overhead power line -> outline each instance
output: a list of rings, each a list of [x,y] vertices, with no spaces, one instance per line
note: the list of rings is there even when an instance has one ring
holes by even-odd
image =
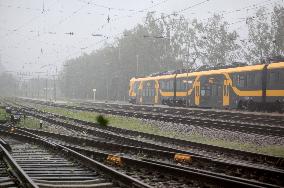
[[[145,8],[138,10],[137,9],[134,13],[124,16],[118,17],[114,19],[112,19],[112,22],[115,22],[122,19],[131,17],[139,13],[144,12],[149,12],[149,10],[160,5],[165,3],[169,1],[170,0],[163,0],[155,4]],[[108,23],[104,23],[106,24],[103,24],[99,27],[97,31],[100,31],[101,30],[108,25]]]
[[[11,31],[3,35],[3,37],[9,36],[10,35],[18,31],[24,27],[25,27],[36,20],[37,20],[43,15],[45,14],[41,14],[39,15],[38,15],[34,17],[33,18],[28,20],[28,21],[21,25],[17,27]],[[55,5],[54,3],[53,6]]]

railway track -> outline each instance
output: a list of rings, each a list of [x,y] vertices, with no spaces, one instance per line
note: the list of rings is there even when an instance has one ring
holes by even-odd
[[[160,113],[172,115],[171,114],[186,116],[194,116],[202,118],[207,117],[212,119],[223,120],[230,119],[230,121],[250,123],[255,124],[272,125],[276,126],[283,125],[284,127],[284,115],[282,114],[257,113],[251,112],[230,110],[210,109],[191,108],[175,107],[162,106],[142,105],[125,104],[115,103],[91,102],[79,101],[75,101],[78,105],[84,107],[102,109],[102,108],[107,109],[115,109],[135,111],[139,111]],[[24,98],[25,99],[18,98],[18,99],[30,102],[46,105],[57,106],[52,102],[46,102],[41,100],[37,100]],[[69,104],[68,105],[61,104],[62,107],[67,106],[73,106]]]
[[[240,186],[245,187],[278,187],[274,185],[261,182],[253,181],[242,178],[238,178],[234,177],[211,172],[206,170],[201,170],[195,169],[191,167],[184,167],[157,161],[150,159],[142,159],[144,160],[134,159],[123,155],[123,157],[100,151],[98,151],[88,148],[80,146],[82,142],[79,138],[75,138],[65,137],[62,135],[57,135],[60,139],[64,138],[64,142],[53,139],[52,135],[48,134],[47,138],[53,142],[64,144],[65,146],[77,151],[88,155],[93,157],[102,162],[106,159],[108,164],[119,170],[152,186],[159,187],[193,187],[204,186],[215,187],[217,182],[218,187],[221,185],[226,187],[229,185],[236,187]],[[17,129],[13,132],[20,132],[20,134],[27,133],[27,130]],[[37,138],[39,134],[30,134]],[[70,144],[70,140],[74,140],[72,141],[78,144]],[[159,153],[159,151],[154,151],[155,154]],[[195,179],[190,181],[187,178]],[[206,182],[200,182],[201,180],[204,181],[206,178]],[[165,156],[167,152],[164,152],[163,156]],[[37,133],[42,133],[41,131],[37,131]]]
[[[235,178],[232,176],[263,181],[265,178],[265,182],[274,183],[281,179],[281,176],[284,176],[284,171],[263,166],[258,165],[254,165],[244,164],[232,161],[228,161],[216,160],[204,157],[178,153],[138,147],[113,143],[103,140],[95,140],[89,135],[86,139],[86,135],[80,137],[63,134],[57,134],[43,131],[39,130],[33,130],[22,128],[18,128],[21,130],[27,130],[36,134],[52,140],[68,146],[83,152],[84,152],[87,148],[88,152],[93,151],[114,153],[122,157],[140,158],[143,160],[154,162],[164,163],[172,165],[176,165],[179,164],[191,170],[198,171],[203,171],[203,172],[210,169],[211,173],[207,172],[207,174],[215,175],[217,173],[220,177],[221,175],[225,178],[229,178],[233,179]],[[183,158],[189,159],[184,161],[183,162]],[[277,184],[284,184],[280,182]]]
[[[2,159],[0,161],[0,187],[15,187],[17,186],[17,182],[15,182],[15,178],[12,178],[7,169],[8,169],[8,168],[4,160]],[[1,155],[3,155],[2,153]],[[2,156],[0,157],[2,158]]]
[[[191,113],[193,112],[185,113],[180,110],[175,110],[171,109],[161,110],[163,108],[153,107],[140,107],[137,109],[131,106],[126,109],[121,106],[117,108],[94,107],[78,106],[73,106],[62,104],[57,104],[48,102],[29,100],[24,100],[29,102],[57,107],[76,110],[87,111],[108,114],[146,119],[162,121],[167,122],[179,123],[188,125],[199,126],[224,130],[236,131],[246,133],[250,133],[262,135],[278,136],[281,137],[284,135],[284,118],[277,118],[277,120],[271,120],[271,118],[267,119],[276,124],[262,124],[268,121],[263,119],[263,118],[251,116],[249,119],[255,118],[256,122],[249,123],[247,119],[240,121],[236,119],[241,119],[239,115],[230,117],[226,112],[225,115],[221,113],[210,114],[212,113]],[[233,119],[230,121],[227,119]],[[20,101],[23,99],[19,99]]]
[[[112,138],[117,142],[126,144],[129,142],[136,143],[136,146],[151,147],[156,149],[165,150],[176,152],[185,152],[185,150],[192,151],[188,154],[205,155],[220,157],[229,158],[236,160],[248,161],[252,163],[265,164],[271,166],[283,168],[284,162],[283,158],[242,151],[204,144],[198,143],[172,138],[134,131],[117,128],[108,126],[104,127],[100,126],[95,123],[88,122],[63,116],[48,113],[32,108],[28,108],[24,106],[20,106],[22,107],[17,109],[22,112],[35,117],[51,123],[57,124],[69,128],[71,127],[75,130],[92,134],[95,136],[102,137],[106,139]],[[136,141],[138,137],[139,141]]]
[[[150,161],[146,161],[123,158],[123,162],[118,160],[117,156],[112,156],[101,153],[75,148],[78,151],[82,153],[88,153],[91,158],[100,157],[102,161],[105,160],[108,165],[114,168],[138,181],[144,182],[144,186],[135,184],[133,185],[126,185],[126,187],[203,187],[261,187],[275,187],[277,186],[250,181],[250,183],[241,181],[241,178],[237,181],[226,178],[210,175],[203,173],[191,171],[187,169]],[[12,154],[16,159],[20,166],[24,167],[28,174],[36,184],[42,187],[51,182],[56,184],[63,179],[59,178],[56,176],[65,178],[68,183],[70,183],[70,179],[75,180],[71,177],[75,176],[81,180],[94,181],[87,178],[94,178],[101,179],[96,173],[84,170],[82,171],[81,166],[75,166],[77,169],[70,170],[62,169],[62,172],[56,168],[55,174],[46,173],[50,166],[52,168],[56,165],[63,165],[69,167],[73,167],[74,163],[73,161],[71,162],[72,166],[64,159],[59,158],[56,154],[41,158],[48,152],[45,150],[39,149],[33,145],[29,144],[24,144],[18,145],[12,142]],[[68,149],[68,148],[52,142],[48,142],[44,139],[36,135],[27,132],[15,133],[1,130],[0,134],[8,135],[30,141],[45,142],[45,144],[50,145],[56,148],[61,148],[60,155],[62,155],[63,151],[67,150],[69,155],[73,150]],[[48,169],[44,168],[36,172],[31,169],[35,166],[40,166],[47,163]],[[27,154],[28,160],[22,157],[26,155],[18,155],[23,152],[28,154],[31,150],[33,157]],[[81,156],[83,155],[78,153],[76,154]],[[86,176],[85,172],[90,175]],[[53,160],[50,165],[48,163]],[[80,187],[87,187],[84,185]]]
[[[29,186],[30,187],[34,186],[33,182],[29,179],[29,177],[18,167],[20,166],[15,165],[15,162],[11,156],[8,151],[12,150],[11,149],[9,145],[3,140],[0,137],[0,187],[12,187],[17,187],[21,185]]]
[[[29,185],[23,184],[19,184],[25,187],[76,187],[80,188],[85,187],[123,187],[127,186],[138,187],[150,187],[150,186],[106,166],[101,163],[80,154],[63,146],[45,141],[45,140],[24,135],[7,132],[1,130],[0,133],[5,139],[11,148],[10,155],[14,166],[18,166],[31,183]]]
[[[39,187],[55,186],[59,184],[66,187],[75,185],[79,183],[81,187],[86,186],[92,187],[99,186],[111,187],[115,185],[109,180],[102,176],[96,172],[90,170],[73,161],[69,160],[62,156],[58,153],[48,151],[44,148],[40,147],[27,143],[18,142],[7,140],[12,146],[12,156],[20,166]]]
[[[93,136],[98,137],[105,139],[112,140],[113,135],[115,137],[114,142],[118,143],[118,145],[112,144],[107,146],[111,148],[115,151],[119,152],[123,149],[121,149],[120,144],[129,144],[134,139],[125,139],[126,135],[130,133],[133,134],[129,137],[133,137],[141,136],[139,132],[123,130],[119,131],[118,132],[117,128],[112,129],[111,127],[100,127],[92,123],[56,115],[42,112],[35,109],[24,107],[26,106],[22,106],[17,110],[21,110],[25,113],[52,123],[56,123],[67,128],[73,127],[74,131],[85,132]],[[255,160],[257,159],[259,164],[260,163],[264,162],[270,165],[277,166],[283,164],[283,159],[281,158],[274,157],[243,152],[238,153],[238,151],[228,150],[227,153],[233,153],[230,155],[235,155],[237,152],[237,158],[243,157],[246,158],[252,158],[250,162],[256,162]],[[147,154],[146,150],[150,147],[153,150],[150,152],[157,154],[157,150],[161,150],[170,149],[171,153],[171,159],[173,158],[172,155],[176,152],[185,152],[187,151],[165,147],[161,147],[156,144],[147,143],[136,140],[132,147],[136,147],[134,150],[138,151],[142,151]],[[85,152],[91,155],[98,155],[92,149],[88,148],[92,145],[98,145],[98,143],[93,140],[85,141],[84,144],[89,143],[87,148],[83,147],[83,148],[73,143],[73,145],[70,145],[70,141],[75,140],[80,143],[83,141],[78,138],[70,137],[70,135],[64,137],[69,137],[69,142],[65,142],[66,145],[81,152]],[[177,141],[176,139],[165,138],[161,137],[156,138],[155,135],[145,134],[144,136],[142,133],[142,137],[150,137],[154,136],[154,139],[152,138],[155,143],[162,140],[169,143],[173,143]],[[282,172],[275,176],[270,174],[268,177],[274,177],[278,180],[283,176]],[[245,174],[247,171],[247,175],[252,174],[246,170],[239,170],[239,174]],[[219,164],[220,166],[219,171],[222,167],[224,172],[229,169]],[[206,163],[202,163],[209,168],[214,167],[214,165],[207,165]],[[106,143],[101,143],[102,147],[106,145]],[[201,156],[192,156],[196,159]],[[44,136],[49,135],[49,137],[53,137],[49,133]],[[189,154],[194,154],[194,152],[187,152]],[[56,136],[63,138],[64,135]],[[265,177],[258,176],[262,179],[265,179]],[[184,145],[188,147],[188,142]],[[138,144],[142,148],[137,148]],[[278,185],[283,183],[279,182],[278,181]],[[80,126],[79,127],[78,123],[83,125]],[[198,166],[198,162],[194,164]],[[102,130],[97,132],[97,129]],[[184,141],[180,140],[181,144]],[[127,146],[124,145],[124,150]],[[217,149],[213,147],[212,150]],[[250,168],[249,164],[247,169]],[[259,167],[257,164],[255,167]],[[158,156],[163,154],[160,153]],[[115,136],[114,134],[119,134]],[[155,161],[158,163],[160,161]],[[85,126],[90,125],[92,126]],[[165,150],[164,153],[165,156]]]
[[[111,109],[115,108],[118,109],[122,109],[138,111],[156,112],[160,113],[169,114],[179,114],[185,116],[208,117],[212,119],[222,119],[220,120],[229,119],[232,121],[241,122],[245,122],[268,125],[276,125],[276,126],[284,124],[284,118],[283,114],[272,114],[264,113],[244,112],[231,110],[231,111],[227,110],[207,109],[190,108],[174,107],[167,107],[165,106],[161,107],[141,105],[124,104],[114,103],[104,103],[88,102],[90,103],[84,102],[80,102],[79,105],[91,107],[109,108]]]

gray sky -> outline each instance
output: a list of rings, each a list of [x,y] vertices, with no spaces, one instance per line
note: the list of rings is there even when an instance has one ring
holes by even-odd
[[[187,19],[196,18],[203,21],[214,13],[224,13],[225,20],[232,24],[229,29],[235,29],[240,33],[241,37],[245,38],[246,28],[245,21],[241,21],[245,17],[253,14],[258,6],[262,5],[271,10],[275,2],[283,4],[283,0],[210,0],[205,2],[204,0],[0,0],[0,60],[7,70],[12,70],[16,72],[44,72],[47,70],[51,73],[55,70],[55,65],[60,69],[64,61],[71,58],[76,57],[83,53],[89,53],[103,46],[105,41],[111,43],[114,37],[119,37],[121,32],[126,29],[131,29],[138,23],[143,23],[147,11],[156,11],[158,14],[163,13],[168,14],[180,11],[186,8],[188,9],[181,12]],[[110,37],[103,42],[99,42],[106,38],[92,36],[92,34],[102,34]],[[109,15],[111,23],[106,23]],[[199,3],[202,3],[192,8],[188,8]],[[73,36],[65,33],[74,32]],[[41,68],[43,66],[51,63],[52,65]]]

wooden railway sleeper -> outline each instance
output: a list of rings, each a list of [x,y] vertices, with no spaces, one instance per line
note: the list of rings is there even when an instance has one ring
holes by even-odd
[[[127,132],[127,134],[131,134],[135,133],[136,135],[136,132],[128,130],[127,131],[122,129],[116,128],[106,127],[106,129],[110,129],[110,131],[121,132]],[[167,138],[165,141],[166,138],[164,137],[155,135],[155,137],[159,137],[159,139],[163,139],[163,141],[169,142],[169,141],[166,140],[172,140],[171,142],[176,143],[182,144],[181,141],[181,140],[171,138]],[[69,118],[62,116],[56,115],[57,117],[61,117],[63,119],[71,119],[75,121],[76,121],[83,123],[87,123],[84,121],[80,120],[80,121],[75,119]],[[140,133],[138,134],[144,137],[148,137],[153,138],[153,135],[148,134],[144,133]],[[273,157],[269,156],[269,163],[272,164],[273,162],[273,161],[277,160],[277,158],[273,159]],[[226,149],[222,148],[219,148],[215,146],[212,148],[215,152],[216,148],[218,150],[222,149],[222,151]],[[188,145],[196,145],[196,143],[188,142],[185,144]],[[247,153],[251,155],[255,155],[255,154],[247,152],[241,152],[243,153]],[[206,145],[206,148],[211,147],[213,146]],[[233,153],[239,153],[239,151],[237,151]],[[241,156],[244,154],[237,154]],[[262,156],[258,154],[261,158]],[[263,156],[267,158],[268,156]],[[187,142],[186,141],[182,141],[185,142]],[[230,152],[232,152],[231,149]],[[213,122],[216,123],[218,122]],[[101,126],[100,128],[102,128]]]
[[[105,175],[110,176],[116,180],[116,182],[119,182],[123,184],[121,185],[129,185],[135,187],[149,187],[149,186],[143,183],[125,175],[118,172],[104,165],[85,156],[79,153],[54,143],[50,143],[50,142],[35,135],[31,134],[28,134],[31,136],[26,136],[22,134],[12,133],[8,133],[8,132],[5,134],[11,134],[19,139],[23,139],[23,140],[35,142],[39,144],[44,145],[47,147],[60,151],[61,154],[65,154],[69,157],[73,158],[80,161],[90,168],[95,169],[104,173]],[[60,178],[58,178],[56,174],[48,177],[43,177],[47,175],[47,174],[38,174],[33,178],[35,179],[50,180],[54,180],[58,181],[64,179],[64,176]],[[74,180],[79,179],[84,180],[82,179],[88,180],[88,178],[86,177],[81,177],[78,173],[79,177],[74,176]],[[104,185],[109,186],[109,184],[101,184],[102,186]],[[42,164],[38,164],[36,165],[40,165]],[[68,187],[67,185],[64,187]],[[70,181],[70,176],[69,179]]]

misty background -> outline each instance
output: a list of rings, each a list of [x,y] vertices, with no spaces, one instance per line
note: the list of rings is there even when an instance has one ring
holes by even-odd
[[[86,1],[82,0],[74,1],[55,0],[51,1],[14,1],[0,0],[0,44],[0,94],[5,95],[16,95],[52,99],[60,97],[91,99],[93,95],[92,89],[97,88],[97,99],[114,100],[127,100],[129,79],[135,76],[145,76],[157,72],[185,69],[196,70],[202,67],[213,67],[240,63],[253,64],[261,63],[263,59],[271,57],[279,57],[284,55],[284,13],[283,0],[276,0],[228,1],[224,0],[186,1],[182,0],[178,1],[167,0],[137,1],[124,0],[120,1]]]

